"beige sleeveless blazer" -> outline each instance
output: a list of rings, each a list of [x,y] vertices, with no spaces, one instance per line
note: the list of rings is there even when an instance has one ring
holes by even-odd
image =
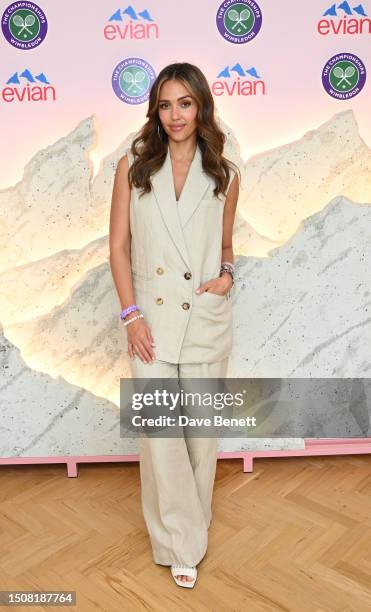
[[[213,193],[214,181],[202,170],[202,154],[198,144],[178,204],[176,200],[169,149],[164,163],[158,172],[152,176],[152,191],[139,198],[140,189],[132,188],[130,205],[131,261],[133,285],[136,300],[151,330],[155,344],[154,350],[157,359],[173,363],[209,363],[219,361],[230,355],[233,339],[232,305],[230,296],[221,296],[208,292],[198,295],[194,292],[200,284],[219,275],[222,252],[222,225],[225,196],[220,194],[218,199]],[[131,152],[127,151],[129,166],[134,162]],[[232,170],[228,189],[234,175]]]

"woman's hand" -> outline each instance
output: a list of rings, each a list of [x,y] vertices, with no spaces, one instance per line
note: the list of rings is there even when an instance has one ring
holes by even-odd
[[[226,295],[233,285],[232,277],[229,273],[223,272],[222,276],[214,279],[211,279],[200,285],[196,291],[196,293],[200,294],[206,291],[220,295]]]
[[[149,327],[142,317],[131,323],[127,326],[128,352],[130,358],[134,358],[135,353],[139,356],[144,363],[150,363],[156,359],[156,357],[152,346],[154,346],[154,340]],[[128,315],[127,319],[132,318],[138,314],[136,311]]]

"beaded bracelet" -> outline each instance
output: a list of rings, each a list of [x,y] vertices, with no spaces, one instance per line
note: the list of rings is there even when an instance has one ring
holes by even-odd
[[[131,318],[126,321],[124,321],[123,325],[126,326],[133,322],[134,321],[141,318],[145,318],[144,317],[143,313],[138,314],[140,315],[136,315],[136,316]]]
[[[226,271],[230,273],[232,277],[234,275],[234,271],[230,266],[222,265],[220,269],[220,272],[222,272]]]
[[[232,279],[232,287],[234,284],[234,265],[228,262],[222,262],[220,269],[220,273],[219,276],[222,276],[223,272],[225,272],[229,273]]]
[[[221,265],[221,270],[222,268],[224,269],[231,272],[232,275],[234,272],[234,265],[232,263],[228,262],[222,262]]]
[[[135,304],[133,304],[126,308],[122,309],[121,314],[120,312],[120,317],[122,320],[125,319],[128,314],[134,311],[139,310],[140,310],[139,306]]]

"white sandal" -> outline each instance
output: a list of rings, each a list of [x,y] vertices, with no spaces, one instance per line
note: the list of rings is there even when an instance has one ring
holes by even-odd
[[[171,572],[174,579],[177,585],[183,587],[189,588],[193,588],[196,581],[197,575],[197,571],[196,567],[172,566],[171,567]],[[177,578],[175,578],[179,575],[184,575],[189,576],[194,579],[191,581],[183,581]]]

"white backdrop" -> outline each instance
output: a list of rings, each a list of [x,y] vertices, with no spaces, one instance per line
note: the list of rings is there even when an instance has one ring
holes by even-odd
[[[145,119],[148,87],[165,64],[184,60],[198,65],[206,75],[213,92],[219,120],[228,135],[227,154],[240,164],[243,180],[234,233],[237,272],[234,296],[235,341],[228,377],[370,377],[371,316],[370,311],[371,144],[370,85],[366,72],[371,61],[369,3],[355,6],[318,1],[302,10],[291,2],[189,2],[181,9],[166,1],[124,6],[80,0],[59,6],[50,1],[1,3],[2,94],[1,105],[2,163],[0,169],[1,244],[0,265],[1,376],[0,456],[110,455],[136,453],[136,442],[119,438],[119,379],[131,375],[118,318],[119,307],[108,262],[108,226],[111,194],[116,163]],[[341,408],[336,416],[340,427],[349,426],[350,435],[367,437],[369,429],[367,406]],[[303,447],[303,440],[284,439],[268,440],[220,440],[220,449]],[[322,415],[315,411],[306,416],[314,424],[313,435],[324,435]],[[142,86],[124,78],[124,73],[144,71]]]

